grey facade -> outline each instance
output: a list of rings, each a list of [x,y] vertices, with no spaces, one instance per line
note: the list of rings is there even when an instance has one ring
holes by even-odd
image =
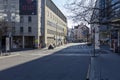
[[[66,34],[67,32],[67,20],[65,16],[63,14],[51,0],[37,0],[36,9],[37,7],[37,13],[35,14],[26,14],[22,13],[22,15],[18,14],[20,13],[20,5],[19,0],[0,0],[0,19],[3,20],[10,22],[12,31],[10,33],[11,35],[9,36],[10,40],[10,45],[11,49],[31,48],[38,48],[45,47],[50,44],[55,42],[57,43],[60,41],[57,41],[59,37],[59,40],[61,40],[61,43],[64,43]],[[48,14],[46,10],[48,10],[55,18],[54,19],[46,15],[48,15]],[[5,39],[6,35],[4,35],[3,38],[4,46],[6,45],[5,43]],[[28,4],[33,2],[34,0],[30,0],[30,2],[28,0],[26,1]],[[50,26],[52,26],[52,31],[47,29],[51,29]],[[23,8],[27,9],[26,7]],[[55,26],[52,25],[55,24]],[[23,1],[25,0],[20,0]],[[56,21],[55,23],[55,19]],[[52,32],[52,36],[51,34]]]
[[[98,13],[99,18],[98,16],[98,18],[96,17],[98,20],[100,35],[99,34],[100,38],[100,42],[103,38],[104,41],[102,41],[103,44],[107,44],[106,43],[110,46],[111,50],[113,50],[115,52],[119,52],[120,40],[119,42],[120,38],[120,15],[119,17],[120,9],[120,1],[118,0],[97,0],[96,5],[95,7],[99,8]],[[92,22],[92,20],[96,14],[95,15],[93,11],[93,14],[91,20]],[[97,10],[93,10],[95,11]]]

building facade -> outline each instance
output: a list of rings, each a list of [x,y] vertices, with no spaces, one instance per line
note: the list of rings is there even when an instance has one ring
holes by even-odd
[[[95,17],[98,21],[97,25],[99,25],[98,30],[99,28],[99,34],[98,36],[100,37],[99,41],[101,41],[105,43],[108,43],[110,47],[110,49],[114,51],[114,52],[118,52],[119,51],[120,41],[120,35],[119,37],[120,31],[120,14],[119,16],[120,10],[120,1],[118,0],[97,0],[96,3],[96,4],[95,8],[98,8],[98,10],[96,9],[93,11],[93,15],[92,16],[91,21],[95,20]],[[97,12],[98,14],[96,14],[96,10]],[[94,32],[96,29],[94,30],[93,28]],[[95,25],[97,24],[92,24]],[[97,17],[95,16],[97,15]],[[95,27],[97,27],[96,25]]]
[[[41,29],[41,4],[40,0],[32,0],[34,1],[28,0],[0,0],[1,2],[0,4],[2,12],[1,16],[3,16],[0,18],[4,19],[4,20],[9,22],[12,29],[11,33],[10,37],[9,35],[10,39],[11,48],[31,48],[35,47],[38,48],[40,43]],[[30,12],[34,9],[35,9],[37,10],[32,12]],[[5,42],[4,37],[3,39],[4,44],[3,42],[4,45]],[[32,6],[31,8],[30,10],[30,6]],[[35,12],[35,14],[33,13]],[[33,5],[34,4],[36,5]]]
[[[44,29],[43,36],[44,34],[43,41],[44,39],[43,43],[47,46],[50,46],[48,45],[53,44],[57,46],[60,45],[64,44],[66,42],[67,32],[67,20],[63,13],[62,13],[52,1],[53,0],[44,0],[43,3],[45,5],[43,9],[44,9],[44,14],[45,14],[42,20],[44,20],[43,23],[44,21],[43,26],[44,24]]]
[[[82,23],[79,25],[74,27],[74,35],[75,41],[80,42],[87,42],[88,41],[89,29],[87,26]]]
[[[10,23],[12,30],[10,33],[9,37],[10,39],[10,44],[11,48],[15,49],[18,48],[39,48],[48,46],[50,44],[54,44],[59,45],[60,43],[62,44],[65,42],[67,34],[67,20],[65,16],[63,14],[51,0],[0,0],[0,19],[3,20],[10,22]],[[6,42],[4,37],[3,38],[2,43],[4,46]],[[5,36],[7,36],[6,34]]]
[[[110,15],[109,19],[111,23],[110,27],[111,25],[110,32],[110,36],[111,40],[110,41],[110,45],[111,49],[115,52],[119,52],[120,54],[120,0],[111,0],[110,9],[110,13],[109,11]]]

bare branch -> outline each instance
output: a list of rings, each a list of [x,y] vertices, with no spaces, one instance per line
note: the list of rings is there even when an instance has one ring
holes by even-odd
[[[69,17],[72,18],[73,21],[76,22],[84,21],[88,23],[90,23],[90,19],[93,11],[94,9],[99,10],[99,8],[94,8],[95,0],[73,0],[65,4],[65,7],[70,13]]]
[[[4,36],[2,35],[7,35],[7,34],[11,29],[11,27],[7,21],[1,20],[0,21],[0,37]]]

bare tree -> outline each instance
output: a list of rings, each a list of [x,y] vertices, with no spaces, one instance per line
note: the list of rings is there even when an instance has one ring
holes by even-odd
[[[90,23],[91,16],[93,12],[94,9],[100,9],[98,8],[93,7],[95,6],[95,1],[97,0],[71,0],[73,1],[69,1],[65,4],[65,8],[69,11],[70,11],[70,13],[69,17],[72,18],[73,21],[76,22],[84,21],[88,23]]]
[[[3,36],[7,36],[11,30],[11,27],[7,21],[1,20],[0,21],[0,50],[2,47],[1,46],[2,42],[2,38]]]

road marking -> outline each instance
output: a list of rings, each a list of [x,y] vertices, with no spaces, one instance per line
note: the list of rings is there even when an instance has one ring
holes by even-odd
[[[90,63],[89,65],[87,75],[86,80],[89,80],[90,78]]]
[[[53,54],[53,56],[90,56],[90,54]]]

